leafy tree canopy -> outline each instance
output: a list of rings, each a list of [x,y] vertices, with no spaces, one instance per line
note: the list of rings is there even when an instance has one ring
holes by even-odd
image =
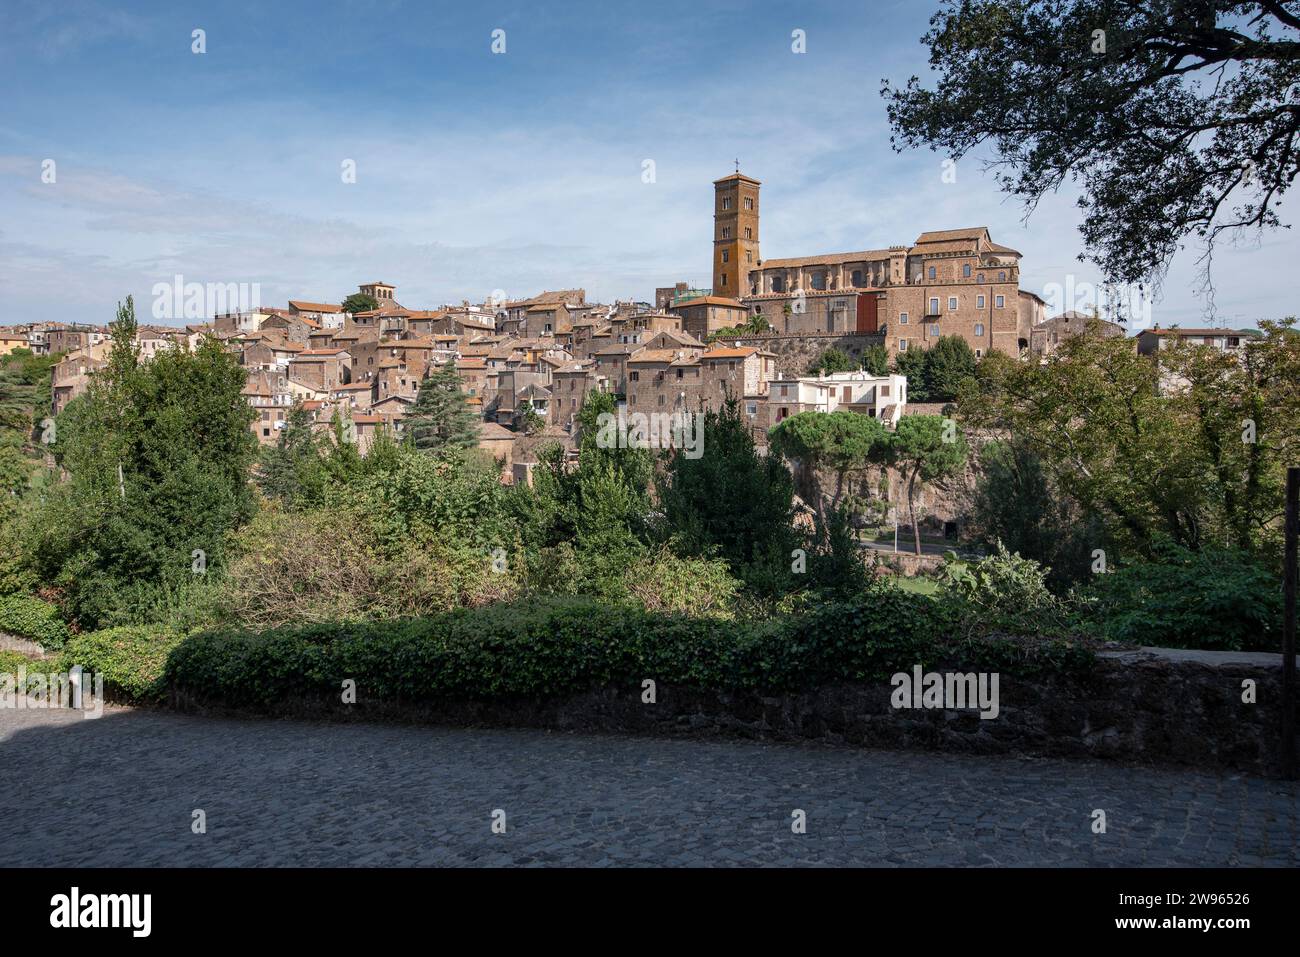
[[[350,295],[341,303],[341,308],[346,312],[353,314],[360,312],[370,311],[379,308],[379,303],[376,298],[368,294],[358,292]]]
[[[1300,167],[1300,104],[1297,100],[1297,70],[1300,66],[1300,3],[1287,0],[947,0],[923,38],[939,81],[930,89],[913,76],[902,88],[883,82],[895,149],[928,146],[956,159],[983,145],[990,149],[1004,189],[1021,198],[1029,208],[1072,179],[1081,186],[1082,232],[1087,254],[1115,282],[1139,282],[1159,276],[1186,236],[1201,238],[1210,252],[1221,233],[1241,227],[1264,229],[1279,225],[1276,209]]]

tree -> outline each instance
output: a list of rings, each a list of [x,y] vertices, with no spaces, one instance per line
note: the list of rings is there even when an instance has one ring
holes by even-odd
[[[427,375],[421,384],[415,401],[408,414],[405,431],[414,447],[420,451],[439,452],[472,448],[478,444],[478,417],[469,407],[453,360],[449,359],[445,365]]]
[[[1260,230],[1279,226],[1276,208],[1300,167],[1300,107],[1296,99],[1296,66],[1300,44],[1300,11],[1293,0],[975,0],[948,0],[923,39],[939,77],[935,89],[925,89],[914,75],[902,89],[882,83],[896,150],[925,145],[956,160],[987,143],[1003,189],[1021,198],[1029,209],[1071,179],[1081,184],[1082,234],[1088,256],[1115,282],[1139,282],[1160,275],[1187,235],[1204,240],[1206,263],[1220,234],[1243,226]]]
[[[113,345],[104,368],[94,374],[85,393],[69,403],[58,419],[54,455],[71,478],[49,493],[36,522],[33,557],[44,580],[64,588],[69,608],[88,626],[117,614],[131,614],[147,596],[186,586],[221,567],[229,533],[247,521],[255,508],[248,479],[257,444],[250,428],[253,412],[244,398],[245,372],[217,341],[209,339],[192,352],[183,348],[162,351],[146,363],[139,363],[134,338],[133,304],[129,298],[113,324]]]
[[[926,402],[930,401],[927,383],[925,350],[917,349],[910,349],[897,354],[894,361],[894,372],[905,377],[907,381],[907,396],[910,402]]]
[[[867,467],[872,461],[882,461],[888,456],[889,432],[879,420],[862,414],[840,410],[830,413],[812,411],[799,413],[780,422],[769,433],[769,442],[772,453],[801,464],[812,492],[813,505],[821,525],[825,526],[826,518],[818,476],[819,471],[828,470],[835,472],[836,482],[831,501],[832,510],[838,509],[847,472]]]
[[[808,368],[807,374],[811,376],[818,376],[846,372],[856,371],[859,367],[849,355],[837,348],[832,347],[823,351],[820,355]]]
[[[311,414],[303,408],[301,402],[295,402],[286,419],[285,426],[279,433],[276,445],[261,449],[255,479],[264,494],[287,505],[294,506],[318,501],[321,477],[321,451],[318,440],[313,431]]]
[[[1016,435],[1049,470],[1053,484],[1106,524],[1106,538],[1149,558],[1163,541],[1196,550],[1210,543],[1277,553],[1283,468],[1300,454],[1300,398],[1293,386],[1300,377],[1300,338],[1288,324],[1263,323],[1264,337],[1246,348],[1240,357],[1201,346],[1182,345],[1160,351],[1159,359],[1135,354],[1130,340],[1071,336],[1047,363],[997,365],[980,371],[979,384],[969,382],[961,397],[962,415],[975,425]]]
[[[971,529],[974,539],[991,553],[1000,546],[1043,565],[1048,581],[1056,592],[1064,592],[1070,586],[1087,578],[1091,572],[1093,550],[1106,545],[1105,534],[1095,515],[1089,515],[1053,482],[1048,469],[1023,439],[1012,438],[987,442],[980,450],[978,476],[971,509]]]
[[[789,472],[776,456],[759,456],[749,424],[744,419],[737,400],[729,397],[718,411],[705,411],[700,427],[707,438],[701,456],[692,459],[679,450],[673,451],[655,484],[663,516],[664,537],[670,539],[675,551],[683,557],[719,557],[727,561],[733,571],[752,585],[772,582],[774,567],[788,568],[789,556],[795,541],[792,526],[793,483]]]
[[[350,314],[375,310],[379,308],[379,303],[376,298],[368,294],[358,292],[350,295],[341,303],[341,309]]]
[[[913,528],[916,555],[922,554],[919,528],[915,506],[916,492],[926,484],[952,476],[966,464],[968,449],[965,439],[949,420],[936,415],[910,415],[901,418],[890,442],[890,457],[906,481],[909,514]]]
[[[650,487],[653,465],[652,451],[610,440],[609,416],[617,416],[617,405],[612,394],[592,390],[576,417],[577,466],[573,466],[559,442],[545,445],[538,452],[532,487],[517,487],[512,494],[522,538],[534,567],[530,577],[556,583],[556,569],[563,569],[564,588],[588,590],[609,597],[625,591],[622,581],[628,568],[646,553],[649,540]]]
[[[974,375],[977,363],[974,352],[964,338],[954,335],[942,336],[932,347],[920,354],[925,357],[924,372],[926,392],[929,401],[947,402],[955,399],[963,382]]]
[[[882,345],[872,345],[863,350],[861,360],[862,368],[873,376],[884,376],[889,374],[889,361],[887,349]]]
[[[540,434],[546,427],[546,421],[535,409],[531,403],[526,403],[521,416],[522,431],[529,436]]]

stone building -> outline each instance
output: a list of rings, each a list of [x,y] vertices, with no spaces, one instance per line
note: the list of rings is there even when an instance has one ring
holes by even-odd
[[[759,196],[760,182],[737,172],[715,181],[713,276],[712,294],[721,297],[734,297],[744,292],[751,272],[760,264],[759,245]]]
[[[1031,327],[1046,316],[1041,299],[1019,289],[1020,252],[993,241],[986,227],[922,232],[911,245],[897,245],[882,249],[767,260],[761,258],[759,240],[760,182],[738,172],[715,182],[712,297],[737,298],[745,309],[734,314],[741,319],[760,313],[778,334],[881,334],[891,355],[911,349],[927,349],[941,336],[960,335],[978,355],[997,350],[1013,356],[1029,351]],[[704,339],[709,333],[707,315],[703,326],[687,324],[692,333]]]
[[[1126,331],[1118,324],[1090,315],[1073,311],[1069,311],[1031,327],[1030,351],[1034,356],[1041,357],[1053,354],[1066,339],[1087,333],[1091,331],[1103,338],[1123,337]]]

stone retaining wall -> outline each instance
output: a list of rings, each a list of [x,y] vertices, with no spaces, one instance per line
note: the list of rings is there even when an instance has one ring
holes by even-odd
[[[891,684],[835,684],[806,693],[769,696],[656,686],[657,703],[642,704],[642,688],[607,688],[561,699],[453,703],[423,708],[365,701],[363,686],[356,707],[295,701],[275,710],[284,714],[429,722],[459,726],[503,726],[683,736],[735,736],[783,741],[812,741],[851,747],[942,750],[964,753],[1087,757],[1275,775],[1279,768],[1281,656],[1276,654],[1145,650],[1103,653],[1092,671],[1079,675],[1052,674],[1034,678],[999,677],[999,716],[987,721],[972,710],[902,710],[891,707]],[[173,697],[172,704],[184,710],[205,711],[201,702]],[[1243,703],[1243,680],[1256,681],[1255,704]]]

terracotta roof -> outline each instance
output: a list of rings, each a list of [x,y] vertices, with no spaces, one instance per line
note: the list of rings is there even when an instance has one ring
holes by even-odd
[[[628,360],[629,364],[654,363],[670,363],[678,357],[676,351],[671,349],[641,349]]]
[[[300,300],[289,300],[289,305],[298,311],[321,312],[335,313],[342,312],[342,307],[338,305]]]
[[[490,422],[481,422],[478,427],[479,435],[481,440],[513,440],[517,434],[496,423]]]
[[[1137,334],[1151,334],[1163,336],[1235,336],[1260,337],[1261,333],[1257,330],[1251,329],[1205,328],[1164,328],[1154,327]]]
[[[676,309],[699,305],[720,305],[741,308],[745,308],[743,303],[736,299],[710,295],[691,299],[676,303],[669,304],[666,308],[671,309]]]
[[[708,350],[699,357],[702,360],[746,358],[760,351],[753,347],[739,347],[737,348],[727,348]]]
[[[368,382],[362,382],[360,383],[349,383],[344,385],[336,386],[333,391],[370,391],[373,385]]]
[[[917,237],[916,245],[965,239],[978,239],[988,237],[988,227],[972,227],[959,229],[924,232]]]
[[[886,249],[843,253],[835,253],[815,256],[780,259],[769,259],[760,261],[756,268],[760,270],[770,268],[790,268],[802,266],[826,264],[840,264],[859,261],[870,261],[888,259],[891,251]]]
[[[514,308],[546,304],[556,304],[571,301],[580,301],[585,299],[585,289],[569,289],[568,290],[546,291],[527,299],[509,302],[505,304],[506,308]]]

